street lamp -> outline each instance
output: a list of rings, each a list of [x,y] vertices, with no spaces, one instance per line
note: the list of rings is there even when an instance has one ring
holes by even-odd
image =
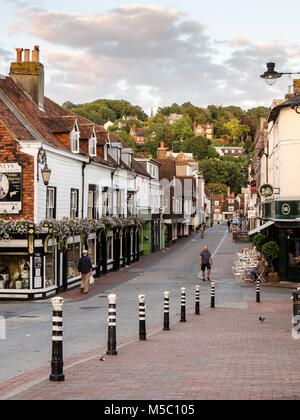
[[[285,75],[300,74],[300,72],[279,72],[275,71],[275,63],[269,62],[271,63],[267,63],[267,71],[263,73],[260,77],[264,79],[268,85],[272,85],[283,75]],[[296,94],[286,102],[292,109],[294,109],[297,114],[300,114],[300,94]]]
[[[51,170],[52,169],[48,168],[48,166],[46,162],[43,169],[41,169],[41,172],[44,184],[46,187],[49,183],[49,182],[51,174]]]
[[[44,167],[45,168],[41,169],[41,172],[44,184],[46,187],[49,183],[49,182],[51,174],[51,169],[48,167],[47,162],[47,158],[46,153],[43,148],[44,147],[41,147],[38,152],[37,159],[37,179],[39,182],[39,164],[44,165]]]
[[[260,77],[264,79],[268,85],[272,85],[283,75],[289,75],[296,74],[300,74],[299,72],[294,72],[296,73],[290,72],[279,72],[275,71],[275,63],[270,62],[266,64],[267,66],[267,71],[263,73]]]

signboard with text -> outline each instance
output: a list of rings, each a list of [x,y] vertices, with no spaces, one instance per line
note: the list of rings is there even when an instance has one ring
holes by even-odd
[[[0,163],[0,214],[20,214],[22,211],[22,168],[21,164],[17,163]]]

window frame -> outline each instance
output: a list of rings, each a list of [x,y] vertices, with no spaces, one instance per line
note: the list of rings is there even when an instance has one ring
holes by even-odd
[[[79,216],[79,189],[71,188],[70,197],[70,218],[73,219],[78,218]],[[72,206],[73,203],[72,198],[74,193],[76,193],[76,206],[74,209]],[[73,213],[72,213],[75,209],[75,214],[73,217]]]
[[[46,191],[46,219],[55,219],[56,217],[56,211],[57,193],[57,188],[52,186],[47,186]],[[53,191],[53,207],[49,207],[49,202],[48,197],[49,199],[48,193],[51,191]],[[52,210],[52,216],[49,212],[49,210]]]

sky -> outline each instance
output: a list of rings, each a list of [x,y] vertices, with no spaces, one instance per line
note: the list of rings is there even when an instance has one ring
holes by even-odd
[[[300,72],[300,58],[299,21],[300,3],[295,0],[284,1],[254,0],[246,3],[239,0],[172,0],[149,1],[95,0],[0,0],[0,73],[8,75],[10,63],[16,59],[15,48],[32,48],[39,44],[41,61],[45,67],[45,94],[60,104],[67,100],[77,104],[88,102],[101,98],[124,99],[141,106],[149,115],[151,107],[167,106],[176,103],[180,105],[189,101],[198,106],[205,107],[210,104],[227,106],[236,105],[245,110],[257,106],[270,106],[273,98],[283,98],[292,82],[292,77],[284,76],[271,88],[259,77],[266,69],[266,62],[274,61],[278,72]]]

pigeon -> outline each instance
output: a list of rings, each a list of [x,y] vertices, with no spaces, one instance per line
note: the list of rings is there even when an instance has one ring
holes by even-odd
[[[259,319],[262,323],[266,318],[264,318],[260,316]]]

